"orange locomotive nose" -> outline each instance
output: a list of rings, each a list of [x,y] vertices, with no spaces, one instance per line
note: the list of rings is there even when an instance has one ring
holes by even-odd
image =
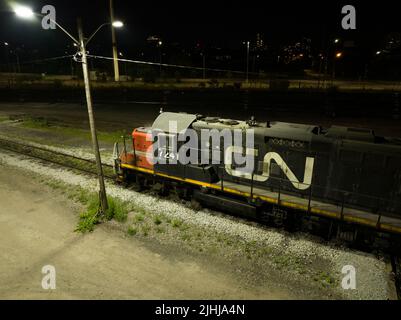
[[[134,154],[132,159],[137,167],[140,167],[153,170],[153,164],[147,160],[153,158],[153,152],[152,143],[153,145],[152,136],[152,132],[150,128],[141,127],[134,129],[132,134],[133,142],[133,148]]]

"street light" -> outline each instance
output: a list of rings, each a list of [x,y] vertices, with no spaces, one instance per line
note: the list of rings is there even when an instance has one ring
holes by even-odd
[[[102,166],[97,136],[93,110],[92,96],[91,95],[89,74],[87,60],[86,46],[93,37],[103,26],[111,23],[102,24],[85,42],[83,33],[81,19],[78,19],[78,27],[79,41],[55,21],[51,20],[53,22],[67,35],[71,38],[76,46],[79,47],[84,79],[86,97],[89,121],[91,133],[92,145],[96,160],[98,178],[99,180],[99,194],[101,210],[103,213],[108,209],[108,205],[105,186]],[[43,17],[44,15],[37,13],[35,13],[30,9],[26,7],[16,7],[15,12],[20,18],[29,18],[35,15]]]
[[[91,40],[103,27],[111,25],[113,27],[112,29],[116,28],[120,28],[124,26],[124,24],[120,21],[115,21],[112,23],[110,22],[104,23],[98,27],[86,41],[85,43],[86,47]]]
[[[120,28],[124,26],[123,22],[119,21],[114,21],[112,24],[112,26],[116,28]]]
[[[29,7],[21,6],[17,6],[14,10],[16,15],[22,18],[33,18],[35,14]]]

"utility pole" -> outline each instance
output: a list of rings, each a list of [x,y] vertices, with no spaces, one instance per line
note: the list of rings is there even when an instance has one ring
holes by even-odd
[[[202,54],[203,64],[203,79],[207,78],[206,77],[206,59],[204,51]]]
[[[250,41],[247,41],[247,56],[246,60],[247,58],[246,67],[246,83],[249,83],[249,53],[250,45]]]
[[[100,154],[99,149],[98,139],[97,139],[95,123],[93,109],[91,92],[90,87],[90,82],[88,68],[86,50],[82,27],[82,22],[80,18],[78,18],[78,28],[80,49],[82,58],[82,66],[84,79],[87,104],[91,134],[93,150],[95,155],[98,174],[99,184],[99,195],[101,208],[103,213],[108,209],[108,205],[106,193],[103,173]]]
[[[112,40],[113,56],[114,74],[115,80],[116,82],[120,81],[119,69],[118,60],[117,44],[116,39],[115,31],[113,25],[114,19],[114,15],[113,0],[110,0],[110,13]]]
[[[17,69],[16,69],[18,73],[21,73],[21,69],[19,55],[18,53],[19,49],[20,48],[16,47],[14,52],[15,52],[16,59],[16,63]]]
[[[157,46],[158,44],[159,56],[159,76],[161,80],[162,77],[162,52],[161,50],[162,42],[163,41],[159,40]]]

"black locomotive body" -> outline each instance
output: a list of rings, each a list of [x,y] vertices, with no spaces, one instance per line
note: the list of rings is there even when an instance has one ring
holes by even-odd
[[[155,171],[184,178],[188,178],[210,183],[217,183],[222,180],[228,182],[272,190],[304,197],[312,196],[312,198],[335,204],[343,203],[349,206],[373,212],[381,211],[383,214],[401,216],[401,143],[394,139],[387,139],[375,136],[373,131],[340,127],[332,127],[327,130],[318,126],[277,122],[259,124],[255,122],[249,122],[212,118],[205,118],[193,115],[187,115],[194,120],[188,127],[196,131],[199,140],[201,140],[202,133],[212,130],[223,131],[243,130],[244,134],[240,151],[246,152],[245,131],[254,130],[254,157],[253,170],[245,177],[234,174],[236,165],[234,159],[229,169],[224,161],[227,151],[223,137],[217,146],[211,141],[198,141],[198,164],[183,164],[178,163],[155,164]],[[216,159],[216,149],[220,154],[219,158],[222,163],[208,164],[200,164],[202,152],[210,154],[209,159]],[[167,147],[169,156],[176,152],[175,160],[178,156],[178,150],[186,144],[177,140],[177,150]],[[172,139],[178,139],[178,131],[169,133]],[[176,118],[172,115],[167,115],[165,121],[170,121]]]
[[[181,183],[194,194],[205,200],[229,209],[252,210],[268,203],[335,219],[339,219],[380,229],[382,217],[387,217],[384,225],[387,231],[401,233],[401,143],[400,139],[379,137],[369,130],[333,126],[327,129],[318,126],[279,122],[259,123],[254,120],[242,121],[214,118],[191,114],[162,112],[150,128],[136,128],[133,133],[133,150],[118,158],[118,171],[121,177],[128,172],[136,172],[160,179],[165,182]],[[238,154],[249,161],[244,163],[238,163],[234,154]],[[252,132],[252,144],[247,140],[249,132]],[[242,200],[230,203],[231,199]],[[234,138],[243,137],[239,142]],[[182,162],[186,155],[188,160]],[[255,210],[252,215],[256,216]]]

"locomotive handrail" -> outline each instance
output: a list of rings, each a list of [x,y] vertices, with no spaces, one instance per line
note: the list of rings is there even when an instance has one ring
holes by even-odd
[[[308,211],[310,214],[311,209],[311,205],[312,191],[312,187],[309,188],[309,192],[308,207]]]
[[[339,204],[341,201],[341,216],[343,217],[344,206],[349,205],[359,207],[358,205],[347,200],[352,198],[361,200],[362,199],[376,201],[379,203],[377,210],[381,214],[382,210],[380,205],[396,206],[401,203],[398,199],[388,199],[353,191],[349,191],[335,188],[331,188],[330,191],[332,197],[327,199],[328,201]],[[288,189],[284,187],[286,183],[290,183],[295,184],[300,182],[281,177],[271,177],[270,175],[269,179],[278,183],[275,185],[270,184],[271,190],[278,192],[277,202],[280,203],[283,190],[287,193],[294,194],[298,196],[300,195],[304,198],[307,192],[292,189]],[[312,183],[302,183],[309,187],[308,200],[308,212],[310,212],[312,207],[312,201],[314,198],[314,194],[319,193],[313,190],[323,190],[328,189],[324,186]],[[253,199],[255,184],[255,170],[252,170],[251,178],[247,181],[242,181],[246,184],[250,185],[250,195]],[[220,170],[221,190],[224,191],[225,177],[225,164],[217,166],[218,174]],[[137,164],[137,160],[135,146],[135,139],[130,135],[133,142],[134,163]],[[124,143],[124,153],[127,154],[125,136],[122,136]]]
[[[224,184],[223,186],[224,180],[224,170],[225,172],[224,168],[222,171],[221,178],[221,190],[224,191]]]
[[[380,197],[339,189],[330,189],[331,192],[336,193],[342,195],[340,213],[342,220],[344,215],[344,207],[347,205],[355,205],[352,203],[347,203],[347,198],[356,197],[363,197],[372,200],[376,200],[382,204],[393,205],[401,204],[401,202],[393,199],[387,199]],[[281,194],[283,190],[283,183],[288,182],[286,183],[299,182],[297,181],[291,181],[290,179],[275,177],[271,177],[269,178],[277,182],[278,182],[278,186],[269,185],[273,192],[275,189],[278,193],[277,202],[279,204],[281,200]],[[313,188],[319,188],[323,190],[327,187],[311,183],[309,184],[305,184],[309,186],[308,203],[308,211],[310,211],[312,207],[311,204],[313,197]],[[250,181],[251,197],[253,197],[255,182],[254,178],[255,172],[253,169]],[[218,166],[218,170],[221,171],[221,190],[224,190],[224,176],[225,166]],[[305,192],[301,192],[286,190],[288,192],[303,196],[304,198]],[[378,210],[381,215],[383,210]],[[330,200],[335,201],[335,199]],[[380,206],[377,208],[380,209]],[[338,203],[340,201],[336,201]],[[355,206],[358,207],[358,205]]]

